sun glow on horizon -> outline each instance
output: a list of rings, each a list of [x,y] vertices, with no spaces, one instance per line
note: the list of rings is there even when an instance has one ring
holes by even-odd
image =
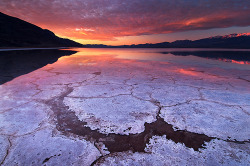
[[[88,32],[92,32],[95,30],[89,29],[80,29],[74,28],[76,29],[72,32],[77,36],[78,35],[82,37],[83,38],[77,37],[70,37],[67,35],[61,35],[60,31],[64,31],[62,30],[56,30],[55,28],[54,32],[59,32],[54,34],[58,35],[57,36],[70,39],[82,44],[96,44],[115,45],[113,46],[120,45],[142,44],[149,43],[171,42],[178,40],[197,40],[203,38],[214,36],[225,35],[230,36],[227,34],[240,33],[238,36],[246,35],[250,35],[249,30],[250,32],[250,26],[247,27],[241,27],[223,28],[208,30],[199,30],[183,32],[176,33],[162,34],[146,35],[132,36],[116,37],[112,40],[103,40],[85,39],[84,35],[85,36],[87,36]],[[63,34],[70,34],[71,32],[72,31],[67,28],[65,28],[65,30]],[[65,32],[68,31],[67,33]]]

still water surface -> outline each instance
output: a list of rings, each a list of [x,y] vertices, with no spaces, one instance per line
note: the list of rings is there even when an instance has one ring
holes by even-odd
[[[102,56],[106,57],[108,56],[113,58],[124,59],[136,60],[147,61],[155,61],[168,62],[178,64],[208,67],[232,68],[239,69],[250,69],[250,66],[248,66],[250,63],[250,50],[243,49],[239,50],[231,49],[141,49],[139,48],[135,49],[107,48],[78,48],[76,49],[69,49],[71,50],[78,51],[78,53],[74,54],[74,57],[78,56]]]
[[[99,66],[98,62],[102,62],[102,64],[110,65],[109,63],[114,60],[120,63],[126,63],[131,64],[138,62],[142,62],[146,65],[153,62],[159,65],[163,63],[168,63],[182,70],[182,68],[188,68],[192,70],[195,68],[202,68],[202,70],[220,69],[227,70],[242,70],[243,74],[247,74],[250,69],[250,50],[218,49],[142,49],[108,48],[73,48],[69,49],[64,49],[54,50],[50,49],[38,50],[18,50],[0,51],[0,85],[17,77],[31,72],[49,64],[53,64],[62,66],[67,65],[82,66],[86,65]],[[163,68],[168,68],[168,66],[164,66]],[[117,70],[120,66],[116,66]]]

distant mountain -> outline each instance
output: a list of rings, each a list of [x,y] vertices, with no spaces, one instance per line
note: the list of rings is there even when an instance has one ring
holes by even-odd
[[[58,37],[52,32],[48,30],[44,29],[32,24],[17,18],[9,16],[0,12],[0,48],[7,47],[61,47],[80,47],[83,45],[81,44],[68,39],[65,39]]]
[[[243,33],[241,34],[234,34],[222,36],[218,36],[207,38],[191,41],[193,40],[179,40],[172,42],[165,42],[153,44],[150,43],[133,45],[109,46],[105,45],[86,45],[86,47],[92,47],[99,48],[97,47],[108,48],[116,48],[114,47],[123,48],[227,48],[246,49],[250,49],[250,33]]]
[[[148,44],[132,45],[128,47],[141,47],[160,48],[233,48],[250,49],[250,35],[248,34],[230,34],[232,35],[220,36],[219,36],[207,38],[191,41],[192,40],[179,40],[172,42],[171,43],[167,42],[152,44]]]
[[[221,36],[218,36],[210,37],[211,39],[214,38],[232,38],[244,36],[250,36],[250,33],[238,33],[240,34],[235,33],[233,34]]]

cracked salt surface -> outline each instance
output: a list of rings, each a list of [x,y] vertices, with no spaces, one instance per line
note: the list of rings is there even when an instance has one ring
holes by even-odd
[[[2,164],[6,157],[8,153],[8,149],[10,145],[9,146],[9,142],[7,136],[1,136],[0,134],[0,148],[1,146],[0,155],[0,164]]]
[[[0,119],[1,123],[0,124],[0,128],[1,134],[6,135],[12,136],[23,135],[32,132],[38,128],[46,121],[48,121],[47,115],[46,111],[49,111],[47,107],[35,102],[30,102],[28,103],[0,114]]]
[[[100,157],[100,152],[96,149],[94,145],[89,142],[82,140],[77,140],[61,137],[63,136],[57,136],[52,134],[52,130],[50,128],[46,128],[38,131],[36,133],[19,137],[17,138],[13,138],[12,142],[12,146],[10,150],[10,153],[5,160],[4,165],[44,165],[42,164],[49,165],[90,165],[99,155]]]
[[[165,121],[172,124],[182,130],[185,130],[205,134],[209,136],[224,139],[228,139],[240,141],[247,141],[250,137],[250,130],[247,126],[249,125],[249,114],[244,113],[240,107],[234,106],[229,106],[221,104],[211,102],[203,101],[192,101],[187,103],[181,104],[176,106],[163,108],[160,116],[164,118]]]
[[[83,99],[69,98],[65,98],[64,103],[73,111],[74,111],[79,120],[86,122],[89,127],[93,130],[98,129],[102,133],[112,133],[121,134],[140,133],[144,131],[144,122],[150,123],[154,121],[157,113],[158,112],[157,107],[150,103],[135,98],[130,95],[124,95],[108,98],[101,98]]]
[[[234,64],[223,69],[224,61],[214,65],[207,64],[203,68],[201,59],[192,57],[192,60],[196,61],[195,65],[178,61],[176,65],[173,57],[171,57],[171,63],[162,61],[149,61],[129,59],[119,59],[113,54],[131,54],[130,50],[94,49],[78,49],[79,52],[71,56],[60,58],[58,62],[46,66],[40,69],[17,78],[0,86],[0,118],[0,159],[1,165],[59,165],[63,164],[72,165],[168,165],[247,165],[249,161],[249,112],[250,87],[249,82],[249,66]],[[143,50],[143,54],[155,56],[155,50]],[[140,50],[132,50],[133,54],[142,54]],[[161,60],[169,55],[162,55]]]
[[[165,136],[160,137],[155,135],[150,141],[146,149],[147,153],[133,153],[129,152],[123,153],[118,153],[107,155],[98,162],[97,161],[96,165],[115,165],[113,166],[124,165],[128,166],[131,165],[155,165],[159,166],[168,165],[226,165],[224,166],[233,165],[249,165],[250,160],[249,157],[250,150],[249,147],[241,144],[237,144],[225,142],[224,141],[214,140],[206,144],[206,149],[201,150],[198,152],[186,147],[182,144],[178,143],[177,144],[171,140],[167,140]]]

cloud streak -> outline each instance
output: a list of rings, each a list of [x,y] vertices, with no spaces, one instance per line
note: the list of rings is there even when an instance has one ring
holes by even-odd
[[[246,0],[160,0],[76,0],[0,0],[0,10],[5,13],[18,17],[40,26],[50,29],[61,36],[65,36],[77,39],[98,40],[115,40],[116,37],[131,36],[158,34],[187,31],[192,30],[199,30],[215,28],[223,28],[235,26],[250,26],[250,2]]]

